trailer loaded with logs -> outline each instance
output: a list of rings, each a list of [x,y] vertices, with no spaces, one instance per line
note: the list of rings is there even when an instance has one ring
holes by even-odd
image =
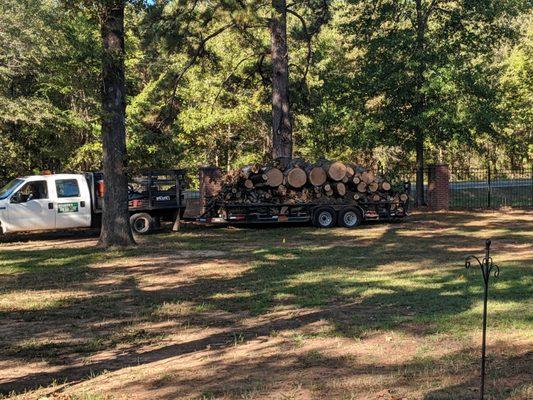
[[[408,184],[402,184],[400,188],[394,187],[386,177],[372,170],[353,163],[344,163],[339,161],[319,160],[313,164],[301,159],[286,160],[279,159],[267,165],[253,164],[229,172],[223,177],[220,191],[214,196],[208,199],[205,212],[200,218],[200,222],[247,223],[291,222],[311,222],[318,227],[331,227],[336,225],[351,228],[359,225],[362,221],[383,219],[392,220],[404,218],[407,214],[408,202]]]

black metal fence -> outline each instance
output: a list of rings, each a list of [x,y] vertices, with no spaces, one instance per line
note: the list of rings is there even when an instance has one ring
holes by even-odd
[[[533,207],[533,166],[529,168],[497,170],[493,168],[477,169],[450,169],[450,209],[494,209],[504,207],[526,208]],[[411,186],[410,195],[410,205],[414,206],[416,195],[416,170],[411,169],[390,172],[390,179],[394,182],[410,182]],[[424,200],[428,201],[428,173],[427,168],[424,172]]]
[[[489,208],[512,207],[533,207],[533,166],[529,169],[516,169],[496,170],[492,168],[481,169],[455,170],[450,170],[450,208]]]

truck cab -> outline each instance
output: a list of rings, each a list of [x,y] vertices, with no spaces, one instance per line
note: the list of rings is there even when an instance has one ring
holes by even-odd
[[[53,175],[36,175],[16,178],[0,189],[0,228],[2,233],[8,233],[24,231],[47,230],[91,227],[91,195],[84,174],[55,174]]]
[[[58,230],[74,228],[98,227],[101,222],[105,184],[104,174],[100,172],[87,172],[78,174],[49,174],[27,176],[14,179],[0,190],[0,233],[12,233],[26,231],[49,230]],[[130,223],[134,232],[138,234],[145,234],[160,226],[161,221],[174,221],[176,227],[185,210],[183,191],[186,184],[185,170],[178,169],[174,170],[151,170],[131,178],[128,185],[128,209],[130,216]]]

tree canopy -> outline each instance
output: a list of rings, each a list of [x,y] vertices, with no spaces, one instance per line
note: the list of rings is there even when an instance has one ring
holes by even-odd
[[[295,155],[315,159],[321,157],[379,160],[384,166],[415,165],[417,140],[422,142],[427,162],[447,162],[455,166],[483,166],[487,158],[500,168],[530,165],[533,156],[532,9],[526,0],[387,0],[373,1],[351,0],[287,1],[287,36],[290,102]],[[127,3],[125,18],[126,34],[127,143],[130,169],[213,164],[225,168],[261,159],[267,156],[272,123],[271,104],[272,84],[269,31],[272,3],[262,0],[208,2],[204,0],[161,0]],[[56,1],[4,0],[0,6],[0,115],[1,181],[15,175],[46,169],[57,171],[99,169],[102,161],[100,114],[101,51],[99,25],[93,11]]]

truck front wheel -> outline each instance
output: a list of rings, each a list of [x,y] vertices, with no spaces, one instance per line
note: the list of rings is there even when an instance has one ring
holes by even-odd
[[[313,217],[313,222],[314,226],[322,228],[329,228],[335,226],[336,222],[336,213],[334,209],[329,207],[322,207],[314,211]]]
[[[134,233],[139,234],[145,234],[149,232],[153,229],[154,223],[152,216],[146,213],[138,213],[130,216],[130,226]]]

